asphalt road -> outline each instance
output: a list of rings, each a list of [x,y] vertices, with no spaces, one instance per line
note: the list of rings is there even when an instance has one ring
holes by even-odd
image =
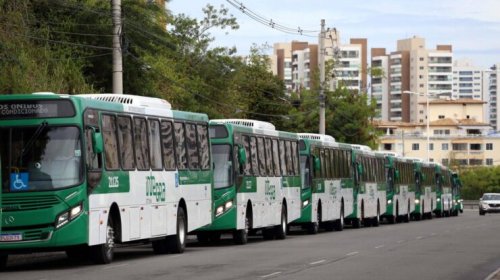
[[[341,232],[322,232],[317,235],[308,235],[303,232],[294,232],[288,236],[286,240],[272,241],[264,241],[259,237],[251,238],[249,244],[242,246],[233,245],[230,240],[223,240],[215,245],[201,245],[192,239],[185,253],[180,255],[154,255],[149,245],[144,245],[117,249],[115,261],[109,265],[93,265],[87,262],[77,262],[68,260],[63,253],[21,255],[10,258],[7,270],[0,273],[0,279],[63,279],[67,280],[88,279],[291,279],[477,279],[483,279],[500,266],[500,215],[492,214],[480,217],[476,211],[467,211],[459,217],[442,218],[417,222],[413,221],[408,224],[385,225],[375,228],[347,229]]]

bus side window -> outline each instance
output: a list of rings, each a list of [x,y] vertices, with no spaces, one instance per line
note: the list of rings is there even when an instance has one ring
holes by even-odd
[[[296,141],[294,141],[291,143],[292,147],[292,151],[293,167],[295,175],[300,175],[299,164],[299,155],[298,146]]]
[[[294,175],[293,164],[292,158],[293,154],[292,153],[290,141],[285,141],[286,151],[287,170],[287,174],[290,176]]]
[[[118,142],[120,149],[120,155],[121,165],[124,170],[131,170],[135,169],[135,161],[133,147],[133,139],[131,118],[124,116],[120,116],[117,118],[118,134]]]
[[[282,176],[281,175],[280,168],[279,150],[278,141],[277,139],[272,139],[272,151],[273,155],[274,171],[274,175],[278,177]]]
[[[161,154],[160,127],[159,121],[155,119],[150,119],[148,120],[149,124],[149,147],[151,164],[151,168],[154,170],[159,170],[163,169],[162,162]]]
[[[175,129],[175,144],[176,148],[175,150],[177,166],[178,169],[181,170],[187,169],[187,160],[185,140],[185,132],[184,123],[177,122],[176,121],[174,125]]]
[[[136,157],[137,169],[142,170],[146,170],[150,168],[149,156],[148,139],[148,134],[146,122],[145,118],[134,118],[135,153]]]
[[[279,147],[281,171],[281,176],[287,176],[287,163],[286,158],[285,145],[283,140],[279,140]]]
[[[253,136],[251,137],[250,138],[250,145],[251,159],[252,175],[257,176],[259,173],[258,159],[257,150],[257,141],[255,137]]]
[[[186,125],[185,123],[186,131],[186,135],[189,164],[189,168],[192,169],[199,169],[199,152],[197,143],[196,130],[196,125],[194,124],[187,123]]]
[[[172,122],[168,121],[162,121],[161,124],[161,135],[163,162],[166,170],[175,170],[175,157],[174,150],[173,135]]]
[[[117,133],[116,125],[115,116],[107,115],[102,115],[102,128],[104,145],[105,157],[105,163],[106,169],[111,170],[116,170],[120,168],[119,163],[118,156]]]
[[[271,139],[267,138],[264,139],[265,143],[266,162],[267,172],[268,176],[274,176],[273,159],[271,149],[272,144]]]
[[[243,147],[244,147],[247,158],[244,168],[244,175],[249,176],[252,174],[252,165],[253,157],[251,153],[250,144],[250,140],[249,136],[246,136],[246,135],[242,137],[243,141]]]
[[[258,143],[257,149],[258,153],[259,171],[261,176],[265,176],[267,175],[266,168],[265,148],[264,144],[264,140],[262,137],[258,137],[257,140],[257,145]]]
[[[197,125],[197,133],[200,155],[200,166],[202,170],[209,170],[210,168],[210,156],[208,140],[208,130],[206,125],[199,125],[201,124]]]

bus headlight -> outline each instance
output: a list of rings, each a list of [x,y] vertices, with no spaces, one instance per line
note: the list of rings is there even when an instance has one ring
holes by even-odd
[[[216,216],[217,216],[221,215],[224,211],[224,207],[222,205],[218,207],[217,206],[216,212]]]
[[[387,202],[387,204],[392,204],[392,200],[390,198]]]
[[[309,199],[306,199],[308,200],[304,200],[302,203],[302,206],[303,208],[309,205]]]
[[[68,211],[64,212],[57,217],[55,225],[56,229],[58,229],[70,222],[72,220],[79,216],[83,211],[83,204],[81,203],[73,207]]]
[[[419,204],[420,203],[419,199],[415,199],[415,204]]]
[[[439,198],[435,199],[438,201],[436,202],[440,202],[441,199]]]
[[[226,211],[233,206],[233,202],[231,201],[227,201],[224,206],[224,207]]]

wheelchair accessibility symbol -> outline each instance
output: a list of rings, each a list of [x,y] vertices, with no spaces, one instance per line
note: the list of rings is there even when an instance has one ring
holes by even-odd
[[[28,188],[29,174],[27,173],[11,173],[10,176],[10,190],[13,191],[20,191],[27,190]]]

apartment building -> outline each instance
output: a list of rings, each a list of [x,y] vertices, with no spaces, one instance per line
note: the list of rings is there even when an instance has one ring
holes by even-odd
[[[340,39],[339,34],[335,28],[327,31],[324,37],[324,43],[325,49],[324,53],[326,62],[335,64],[333,72],[328,74],[332,75],[327,79],[330,81],[329,87],[331,91],[340,83],[350,89],[357,92],[366,91],[367,83],[367,40],[363,38],[356,38],[350,39],[349,44],[340,44]],[[284,80],[286,87],[289,92],[299,92],[303,89],[311,89],[313,85],[315,73],[319,73],[319,54],[320,56],[319,44],[311,44],[307,42],[292,41],[291,43],[278,43],[274,44],[274,51],[271,57],[271,68],[273,73]]]
[[[372,48],[372,65],[383,65],[382,62],[388,60],[388,66],[383,68],[386,79],[379,82],[388,84],[386,92],[383,86],[381,96],[386,95],[387,105],[387,113],[382,113],[381,116],[387,116],[387,119],[381,118],[384,120],[410,122],[418,122],[418,120],[425,119],[422,108],[419,103],[427,98],[436,98],[443,95],[451,96],[452,90],[452,65],[453,57],[451,45],[437,45],[435,49],[427,49],[425,46],[425,38],[414,37],[397,41],[397,50],[388,54],[377,48]],[[371,84],[371,91],[380,91],[380,83]],[[382,103],[381,108],[385,108]]]
[[[492,128],[483,120],[483,108],[487,103],[480,100],[467,99],[445,100],[434,100],[429,103],[429,131],[425,123],[413,123],[378,121],[374,123],[384,134],[379,140],[379,150],[395,152],[403,156],[420,158],[450,166],[500,165],[500,153],[496,152],[500,147],[500,135],[491,134]]]
[[[500,63],[494,65],[488,70],[484,72],[484,77],[485,91],[484,89],[485,100],[489,103],[488,110],[489,123],[496,132],[500,131],[500,118],[498,114],[500,110],[500,105],[498,101],[500,92],[500,83],[498,83],[498,77],[500,77]]]
[[[373,99],[376,101],[377,109],[377,114],[376,119],[381,120],[389,120],[389,95],[387,94],[389,91],[389,86],[387,73],[389,73],[389,57],[386,53],[386,48],[371,48],[371,59],[372,75],[370,76],[371,82],[370,100]]]

